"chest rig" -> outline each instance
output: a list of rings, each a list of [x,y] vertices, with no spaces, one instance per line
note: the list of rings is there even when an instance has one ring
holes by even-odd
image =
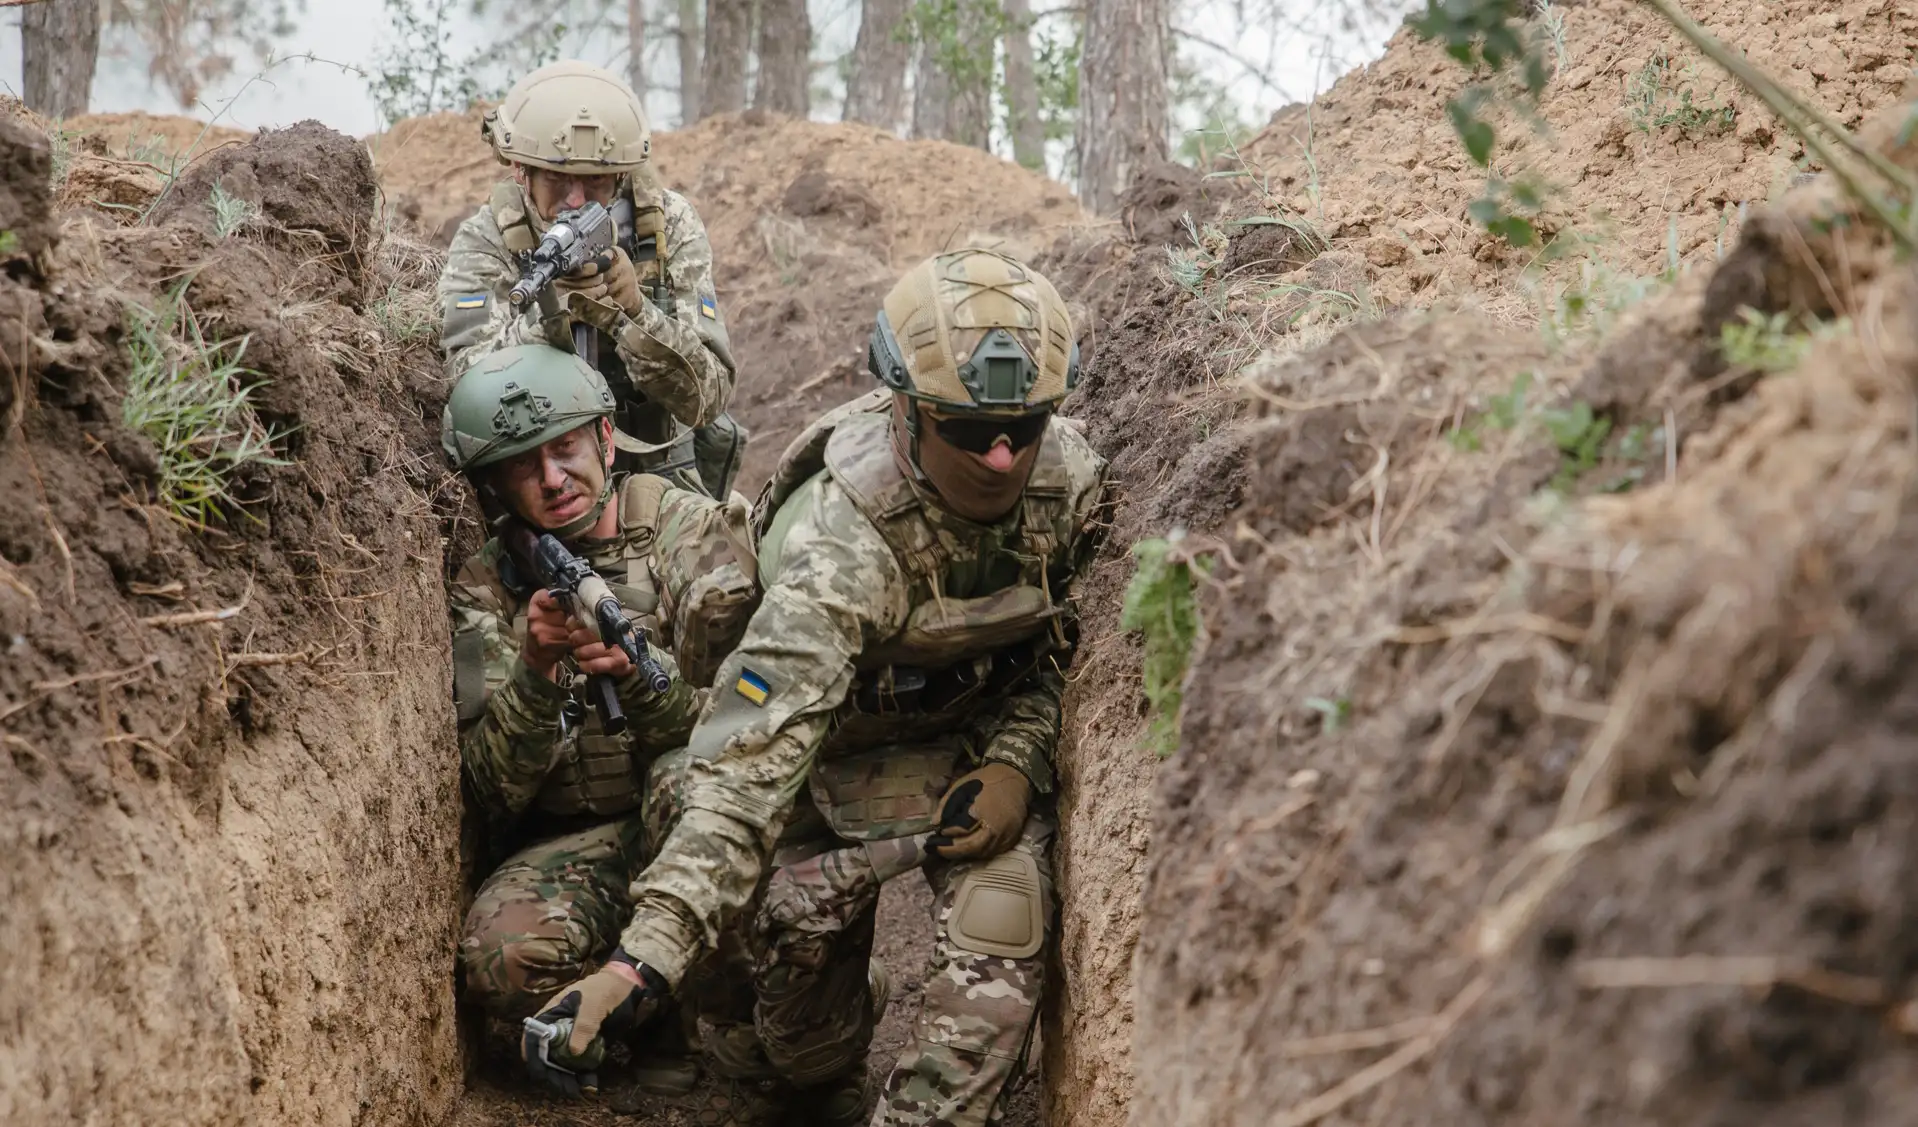
[[[623,442],[619,467],[664,475],[694,467],[693,434],[657,404],[650,401],[631,379],[613,341],[600,332],[599,367],[619,401],[617,424],[623,435],[634,441],[628,449]],[[671,249],[666,232],[663,189],[649,168],[642,168],[623,179],[611,209],[617,223],[619,244],[633,264],[641,293],[668,318],[676,317],[677,304],[670,278]],[[494,184],[489,204],[506,248],[518,259],[535,248],[549,225],[530,208],[523,188],[509,179]]]
[[[825,470],[884,539],[908,581],[910,613],[900,634],[856,658],[854,686],[821,750],[809,784],[815,801],[837,833],[852,839],[888,838],[929,828],[943,790],[970,752],[966,729],[1071,646],[1061,605],[1054,597],[1066,580],[1073,523],[1070,474],[1056,433],[1047,433],[1016,512],[989,529],[928,508],[925,493],[900,470],[891,450],[889,395],[882,390],[827,416],[792,444],[759,509],[761,522],[802,481],[806,462]]]
[[[646,770],[663,749],[638,748],[630,732],[610,736],[601,729],[598,714],[584,704],[585,679],[567,658],[561,665],[560,684],[571,696],[562,714],[562,729],[549,772],[531,807],[541,815],[558,820],[616,817],[637,810],[643,802]],[[630,618],[656,641],[660,601],[650,569],[658,510],[667,482],[651,475],[632,475],[619,485],[619,531],[609,540],[579,543],[576,550],[602,575]],[[498,617],[514,643],[525,636],[527,604],[536,588],[510,554],[500,551],[489,586],[498,602]],[[455,676],[463,724],[485,713],[485,695],[466,686],[484,682],[485,670],[466,668],[478,658],[454,640]]]

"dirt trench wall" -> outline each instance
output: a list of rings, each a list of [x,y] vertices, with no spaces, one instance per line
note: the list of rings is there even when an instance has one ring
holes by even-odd
[[[269,134],[196,165],[149,226],[47,215],[45,139],[0,123],[0,212],[15,235],[0,279],[0,863],[0,1123],[407,1124],[439,1121],[461,1088],[451,971],[460,889],[457,761],[452,736],[436,481],[428,428],[437,392],[429,342],[395,340],[367,298],[424,281],[375,237],[372,170],[360,146],[311,122]],[[275,447],[289,464],[245,469],[233,483],[249,514],[194,531],[155,503],[159,448],[125,424],[130,309],[159,309],[185,279],[184,305],[207,340],[247,340],[244,362],[268,382],[255,396],[259,423],[290,431]],[[255,214],[229,236],[214,231],[208,204],[213,185],[251,202]]]
[[[1722,263],[1690,273],[1637,306],[1594,360],[1548,348],[1537,331],[1470,314],[1394,315],[1254,374],[1249,477],[1232,547],[1204,589],[1205,629],[1188,680],[1180,751],[1160,772],[1139,964],[1139,1026],[1153,1032],[1131,1117],[1134,1124],[1747,1125],[1903,1123],[1910,1118],[1918,907],[1907,875],[1914,842],[1910,555],[1914,529],[1913,388],[1918,385],[1918,272],[1825,176],[1756,211]],[[1917,86],[1860,130],[1862,141],[1909,171]],[[1780,318],[1774,353],[1748,353],[1719,331],[1740,307]],[[1574,460],[1560,437],[1581,406],[1619,441]]]
[[[1217,425],[1234,410],[1211,383],[1222,374],[1224,329],[1172,339],[1161,327],[1188,314],[1188,300],[1162,274],[1152,219],[1164,211],[1201,210],[1208,201],[1158,198],[1153,184],[1132,193],[1127,211],[1144,233],[1137,244],[1101,233],[1061,240],[1038,264],[1080,311],[1084,376],[1066,411],[1084,422],[1093,445],[1108,459],[1115,503],[1105,545],[1074,593],[1082,613],[1082,648],[1069,675],[1064,733],[1058,756],[1061,787],[1056,863],[1061,940],[1044,1029],[1045,1122],[1076,1127],[1117,1127],[1127,1122],[1137,1070],[1153,1068],[1158,1038],[1134,1029],[1134,972],[1144,904],[1152,797],[1161,765],[1147,741],[1138,638],[1119,627],[1124,593],[1133,570],[1130,552],[1135,541],[1177,527],[1200,533],[1213,529],[1236,500],[1243,478],[1242,446],[1235,432]]]

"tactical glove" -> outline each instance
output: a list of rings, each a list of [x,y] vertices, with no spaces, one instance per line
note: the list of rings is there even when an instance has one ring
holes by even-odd
[[[571,304],[570,295],[577,294],[595,301],[610,303],[632,317],[640,311],[642,299],[635,268],[623,248],[615,246],[612,251],[609,264],[589,263],[577,273],[556,279],[553,286]]]
[[[666,982],[657,972],[616,948],[606,964],[599,970],[559,990],[527,1024],[527,1034],[522,1041],[522,1058],[535,1078],[567,1095],[581,1093],[581,1076],[588,1077],[587,1087],[596,1086],[589,1080],[605,1056],[600,1032],[621,1030],[641,1024],[661,1006],[669,993]],[[564,1026],[570,1020],[569,1035],[561,1042],[548,1041],[541,1052],[540,1036],[534,1027]]]
[[[981,859],[1001,854],[1018,841],[1027,815],[1032,786],[1019,769],[993,761],[957,779],[944,794],[939,831],[927,844],[938,857],[950,860]]]

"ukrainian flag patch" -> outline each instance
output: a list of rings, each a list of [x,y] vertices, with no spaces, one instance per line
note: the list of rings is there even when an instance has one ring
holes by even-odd
[[[487,298],[485,294],[472,294],[456,297],[454,303],[454,308],[460,310],[481,308],[485,306]]]
[[[702,295],[699,300],[700,311],[701,315],[709,319],[717,319],[717,311],[716,302],[713,297]]]
[[[769,682],[762,676],[748,668],[743,668],[734,688],[740,695],[756,706],[763,706],[770,692]]]

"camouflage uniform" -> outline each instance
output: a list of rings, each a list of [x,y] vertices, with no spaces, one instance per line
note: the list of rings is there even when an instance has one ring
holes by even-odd
[[[468,790],[482,818],[488,856],[509,855],[484,881],[466,920],[459,953],[467,991],[500,1017],[522,1018],[613,946],[630,910],[627,885],[646,859],[641,814],[648,770],[656,757],[685,743],[706,695],[680,676],[664,694],[650,695],[635,672],[617,687],[630,727],[619,736],[604,735],[597,715],[576,704],[569,658],[557,685],[529,669],[518,659],[530,593],[496,538],[468,560],[452,584],[451,608],[461,760]],[[734,538],[724,507],[649,474],[618,479],[619,531],[612,539],[575,541],[575,550],[605,577],[627,612],[655,637],[672,634],[676,610],[689,604],[688,592],[736,568]]]
[[[888,1124],[984,1124],[1019,1065],[1044,987],[1044,943],[1050,928],[1051,757],[1059,733],[1064,664],[1070,657],[1069,585],[1094,548],[1104,465],[1068,419],[1052,420],[1020,505],[996,525],[971,524],[930,503],[893,458],[884,389],[830,414],[795,442],[760,507],[762,603],[735,652],[719,668],[712,702],[663,800],[649,811],[649,833],[664,837],[658,857],[631,886],[635,913],[620,942],[626,952],[676,982],[738,912],[754,911],[755,1025],[762,1053],[777,1072],[800,1087],[821,1084],[861,1067],[872,1029],[865,975],[880,878],[912,861],[902,841],[933,828],[948,781],[982,761],[1009,764],[1026,776],[1037,795],[1018,845],[984,861],[926,863],[935,895],[936,943],[913,1041],[887,1082],[879,1119]],[[1028,933],[1008,944],[957,935],[955,909],[1000,885],[1037,889]],[[768,863],[786,866],[766,891]]]
[[[632,239],[623,239],[647,302],[636,317],[604,312],[591,315],[601,318],[600,367],[621,403],[617,425],[642,446],[630,463],[633,468],[669,477],[681,487],[724,498],[737,468],[747,435],[725,411],[736,380],[725,325],[716,300],[711,246],[701,219],[686,198],[659,185],[647,168],[622,178],[619,191],[634,201]],[[442,342],[451,372],[459,373],[479,357],[514,344],[541,343],[572,351],[571,324],[586,306],[561,309],[553,291],[516,313],[507,296],[519,276],[518,254],[535,246],[547,227],[518,184],[506,179],[496,184],[490,200],[458,228],[437,286],[443,314]]]

